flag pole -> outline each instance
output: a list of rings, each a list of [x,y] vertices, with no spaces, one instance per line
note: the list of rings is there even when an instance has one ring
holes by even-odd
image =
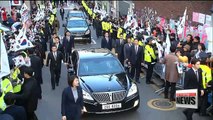
[[[187,8],[186,6],[183,17],[184,19],[183,29],[182,36],[182,42],[184,39],[184,34],[186,25],[185,27],[186,20],[186,16]]]

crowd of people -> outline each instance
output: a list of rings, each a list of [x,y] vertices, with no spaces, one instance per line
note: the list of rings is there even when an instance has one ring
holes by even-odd
[[[179,39],[177,33],[172,33],[169,27],[161,29],[156,25],[150,26],[149,21],[144,21],[144,24],[138,23],[138,27],[129,26],[124,30],[125,19],[121,17],[119,18],[113,18],[108,16],[102,20],[99,13],[91,13],[90,10],[95,8],[90,8],[84,6],[85,10],[90,18],[93,22],[93,25],[96,30],[96,34],[98,38],[103,35],[103,37],[101,40],[101,48],[105,48],[114,51],[121,63],[125,67],[130,78],[134,79],[138,83],[140,83],[140,73],[144,71],[140,70],[145,63],[148,66],[146,70],[146,83],[151,84],[155,83],[151,80],[154,66],[157,62],[165,65],[165,86],[164,97],[171,101],[175,101],[176,84],[182,79],[184,80],[184,84],[182,87],[185,89],[198,89],[199,97],[199,111],[200,115],[207,115],[206,109],[213,103],[208,101],[208,96],[212,91],[212,66],[208,63],[211,62],[211,53],[206,53],[206,46],[201,42],[201,38],[198,36],[193,36],[189,33],[186,37],[185,40]],[[192,115],[195,110],[193,109],[187,109],[183,112],[186,116],[187,120],[192,120]],[[170,43],[170,53],[165,53],[166,47],[166,40],[169,35]],[[161,57],[158,56],[159,52],[157,44],[161,45],[164,51]],[[183,73],[177,69],[183,69],[188,69]],[[182,68],[178,68],[179,63],[183,63]],[[198,75],[191,70],[199,71]],[[169,87],[171,88],[169,97]],[[181,77],[185,74],[184,78]],[[98,30],[102,29],[102,31]]]
[[[38,100],[42,98],[42,91],[41,86],[43,82],[42,73],[42,69],[44,65],[50,66],[51,80],[52,89],[59,85],[61,62],[63,59],[65,64],[70,58],[71,52],[74,47],[74,40],[68,31],[65,34],[63,41],[63,46],[60,42],[60,39],[58,35],[59,28],[60,26],[58,18],[56,17],[57,9],[57,3],[48,1],[40,5],[33,2],[31,6],[31,10],[28,14],[27,20],[23,21],[23,16],[18,8],[13,7],[11,14],[7,12],[5,8],[1,8],[1,15],[2,25],[12,29],[6,32],[1,29],[1,34],[3,35],[3,39],[8,55],[9,66],[11,71],[9,75],[4,76],[1,81],[1,95],[0,106],[1,110],[0,119],[17,120],[36,120],[37,118],[34,112],[37,108]],[[16,47],[15,49],[11,49],[13,44],[11,41],[15,40],[20,35],[26,35],[26,41],[32,42],[33,47],[22,48],[21,44],[24,44],[25,40],[20,40],[20,47]],[[62,0],[59,5],[63,7],[66,2]],[[41,17],[42,12],[44,12],[43,18]],[[46,51],[50,51],[48,55]],[[47,47],[49,42],[49,48]],[[24,12],[28,12],[27,10]]]
[[[170,101],[175,101],[176,83],[180,80],[181,76],[178,70],[177,63],[184,63],[183,66],[189,69],[185,74],[183,89],[198,89],[199,91],[200,111],[201,115],[206,115],[206,109],[209,105],[208,100],[208,94],[212,91],[208,89],[212,83],[212,70],[207,64],[211,56],[205,51],[206,49],[199,36],[193,36],[189,33],[186,37],[186,42],[178,38],[176,34],[165,28],[161,30],[157,25],[150,26],[149,21],[144,21],[144,24],[140,23],[135,29],[132,25],[124,29],[125,21],[125,17],[115,18],[107,16],[101,20],[101,14],[93,13],[94,5],[88,1],[77,2],[81,5],[81,9],[86,12],[96,31],[97,38],[101,40],[101,48],[106,48],[115,53],[121,63],[125,68],[129,77],[140,84],[140,74],[146,65],[146,84],[154,84],[152,77],[154,67],[157,62],[165,64],[165,99],[169,98]],[[51,86],[53,91],[57,85],[58,87],[60,82],[61,68],[62,60],[68,69],[71,64],[71,53],[75,46],[74,43],[74,38],[69,31],[66,31],[61,41],[58,33],[60,26],[59,20],[56,16],[58,6],[60,6],[60,11],[61,19],[64,20],[64,12],[63,3],[61,0],[62,5],[55,1],[53,6],[50,2],[40,5],[33,4],[30,13],[29,21],[23,23],[21,14],[13,8],[10,16],[3,7],[1,13],[2,24],[12,28],[15,31],[11,34],[4,34],[4,40],[8,55],[11,70],[11,74],[2,78],[3,86],[7,86],[9,78],[9,82],[12,88],[1,89],[1,94],[0,107],[2,110],[0,117],[3,116],[9,120],[12,115],[14,120],[36,120],[37,118],[34,112],[37,108],[38,99],[42,99],[42,91],[41,86],[43,82],[42,75],[42,69],[44,65],[50,66],[51,80]],[[79,120],[83,109],[82,96],[82,91],[79,89],[78,76],[73,76],[68,79],[69,87],[64,89],[62,96],[62,119],[65,120],[74,119]],[[23,49],[16,51],[11,51],[11,40],[16,38],[19,34],[22,28],[26,29],[26,35],[28,39],[30,39],[34,46],[33,48]],[[44,5],[45,16],[39,20],[35,20],[37,14]],[[184,112],[188,120],[192,120],[192,115],[195,110],[193,109],[187,109]],[[165,45],[167,36],[170,40],[170,53],[165,54],[166,45]],[[68,108],[77,103],[79,104],[75,108],[79,113],[75,116],[71,116],[71,113],[76,113]],[[23,56],[25,63],[14,61],[14,58],[18,56]],[[67,102],[67,100],[71,99],[69,95],[70,89],[74,95],[71,102]],[[46,56],[48,41],[49,43],[49,52]],[[158,45],[162,46],[163,52],[159,50]],[[171,86],[170,95],[169,94],[169,87]],[[193,72],[198,71],[198,75]],[[160,58],[158,55],[162,54]],[[26,64],[28,62],[31,64]]]

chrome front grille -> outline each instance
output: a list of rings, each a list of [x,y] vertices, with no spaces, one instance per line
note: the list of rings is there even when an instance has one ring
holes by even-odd
[[[112,92],[101,92],[93,93],[93,96],[96,101],[100,103],[108,103],[122,101],[126,96],[126,91],[116,91]]]
[[[84,34],[84,32],[72,32],[72,35],[79,36],[85,35]]]

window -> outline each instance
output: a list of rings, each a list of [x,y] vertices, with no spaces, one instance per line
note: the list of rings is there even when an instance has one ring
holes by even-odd
[[[67,26],[68,28],[72,28],[83,27],[87,27],[87,24],[85,20],[69,20]]]
[[[80,17],[84,18],[84,14],[82,13],[69,13],[69,17]]]
[[[78,73],[79,71],[79,76],[95,75],[112,74],[117,73],[124,72],[124,71],[121,65],[117,59],[112,57],[105,57],[101,58],[96,58],[84,59],[80,60],[79,70]]]

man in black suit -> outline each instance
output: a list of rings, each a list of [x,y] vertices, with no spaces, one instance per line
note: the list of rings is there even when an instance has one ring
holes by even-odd
[[[55,45],[55,38],[58,36],[56,35],[58,34],[54,33],[53,32],[52,37],[50,40],[49,50],[52,51],[52,49],[51,49],[53,45],[54,43]]]
[[[115,53],[116,53],[118,58],[122,65],[124,65],[124,53],[123,55],[124,50],[123,52],[125,42],[123,38],[123,35],[120,35],[120,39],[117,39],[115,45]]]
[[[109,36],[109,33],[106,31],[104,35],[104,37],[101,42],[101,48],[106,48],[111,51],[112,49],[112,40]]]
[[[129,37],[127,37],[127,43],[125,43],[123,51],[124,51],[124,56],[125,68],[127,72],[128,75],[130,75],[129,68],[130,64],[129,60],[130,60],[131,51],[130,53],[132,45],[131,38]]]
[[[198,89],[198,100],[199,102],[199,98],[204,95],[204,92],[202,84],[202,70],[200,68],[200,61],[197,59],[195,58],[191,60],[191,64],[193,65],[192,68],[188,70],[185,74],[184,85],[184,89]],[[188,120],[192,120],[192,116],[195,111],[195,109],[187,108],[189,109],[185,109],[183,112],[187,119]]]
[[[4,114],[8,114],[12,116],[14,119],[15,120],[27,120],[26,112],[24,108],[25,107],[14,105],[15,101],[15,100],[10,93],[7,93],[4,97],[4,101],[7,106],[5,110],[3,112]]]
[[[44,32],[45,40],[46,44],[47,43],[49,39],[49,37],[51,34],[50,26],[49,25],[48,20],[45,20]],[[46,47],[45,49],[47,49]]]
[[[53,45],[52,47],[52,51],[48,53],[47,61],[46,62],[46,66],[48,66],[50,61],[50,66],[51,80],[52,89],[54,90],[55,88],[55,83],[57,87],[59,85],[59,81],[61,72],[61,67],[62,59],[64,62],[64,57],[62,53],[59,51],[57,51],[57,49],[56,45]]]
[[[13,97],[16,101],[16,105],[19,105],[24,107],[27,114],[27,120],[37,120],[37,118],[34,112],[37,108],[38,101],[38,97],[36,89],[37,89],[37,82],[34,78],[33,76],[34,72],[32,68],[30,67],[25,67],[24,70],[24,83],[21,88],[21,92],[16,94],[12,93],[9,94],[13,95],[10,97]]]
[[[68,62],[72,52],[72,49],[74,49],[74,35],[73,37],[69,31],[66,31],[65,35],[63,39],[63,43],[62,44],[64,48],[65,60],[68,64]]]
[[[34,51],[34,49],[28,49],[29,56],[30,58],[31,66],[35,73],[35,74],[34,76],[37,81],[38,87],[37,91],[38,89],[38,96],[40,100],[42,97],[42,93],[41,84],[43,83],[42,76],[42,65],[41,58],[36,55]]]
[[[60,14],[63,22],[64,19],[64,14],[65,12],[62,4],[60,10]]]
[[[55,44],[57,48],[58,52],[59,51],[63,54],[64,54],[64,50],[63,46],[60,42],[60,40],[58,36],[56,37],[55,38]]]
[[[143,49],[140,45],[139,47],[138,40],[139,39],[135,39],[134,41],[134,45],[131,47],[130,54],[130,58],[129,62],[130,60],[131,70],[131,75],[130,75],[132,79],[133,79],[135,75],[135,78],[136,82],[140,83],[139,79],[141,70],[141,65],[143,58]]]

